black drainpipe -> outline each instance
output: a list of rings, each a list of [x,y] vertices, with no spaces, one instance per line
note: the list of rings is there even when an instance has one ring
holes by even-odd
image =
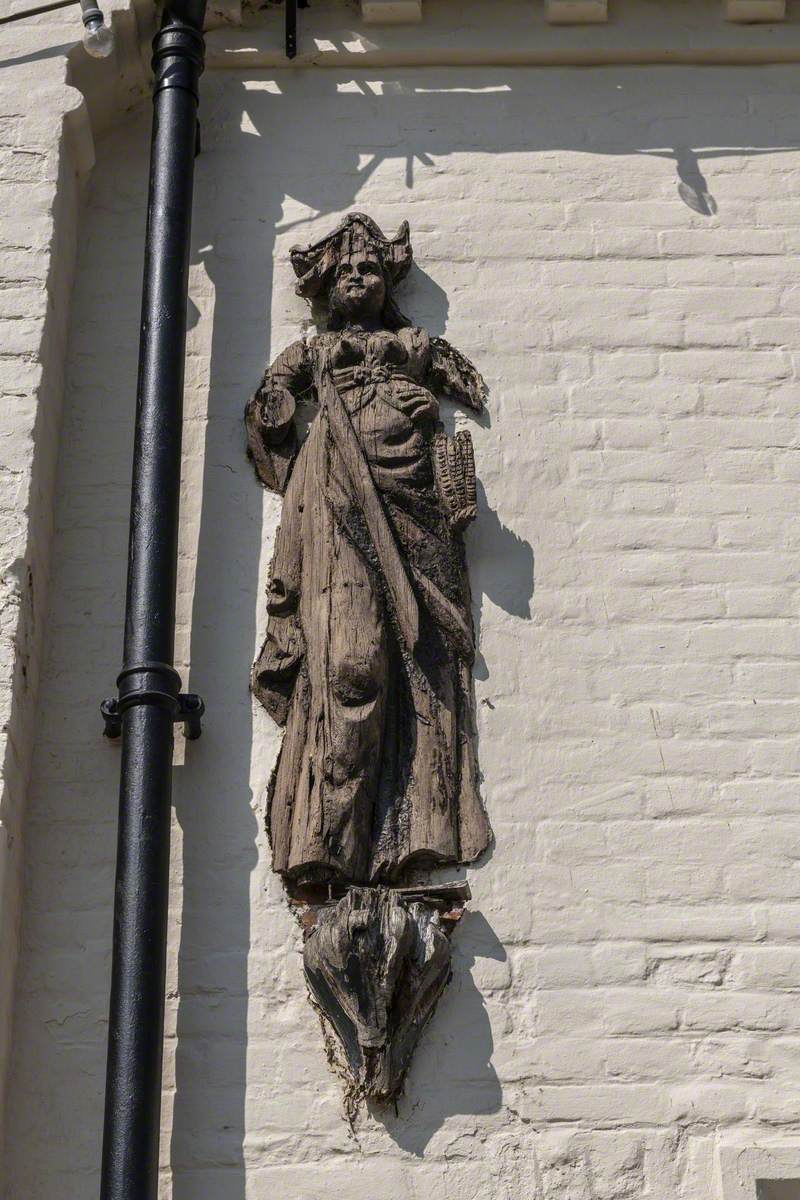
[[[130,525],[123,668],[118,678],[118,697],[102,705],[108,736],[122,736],[122,753],[101,1200],[157,1200],[173,742],[173,723],[183,720],[186,736],[199,737],[202,700],[181,694],[181,681],[173,665],[187,289],[194,160],[197,143],[198,80],[204,65],[203,26],[206,0],[169,0],[154,43],[155,90],[145,254]]]

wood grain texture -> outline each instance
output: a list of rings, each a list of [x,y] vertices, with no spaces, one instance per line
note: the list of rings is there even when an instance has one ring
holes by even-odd
[[[355,215],[315,247],[291,252],[302,293],[327,300],[329,329],[313,339],[292,344],[273,362],[246,411],[250,455],[263,484],[285,496],[267,592],[269,620],[265,642],[253,672],[253,691],[286,732],[269,795],[269,825],[274,865],[295,892],[334,883],[403,883],[431,865],[471,862],[487,847],[491,833],[478,789],[473,687],[474,636],[462,531],[476,513],[474,460],[468,432],[447,439],[439,421],[439,398],[446,395],[479,412],[486,394],[482,378],[463,353],[408,322],[394,302],[392,288],[411,265],[407,226],[387,240],[368,219]],[[294,419],[297,401],[314,403],[318,411],[301,446]]]
[[[296,342],[275,359],[246,410],[249,453],[262,483],[285,498],[267,589],[268,628],[252,677],[253,692],[286,733],[269,789],[268,824],[274,864],[295,899],[310,902],[340,896],[309,935],[304,960],[314,1002],[341,1044],[348,1102],[396,1097],[416,1042],[449,978],[449,947],[437,901],[396,889],[422,882],[433,866],[473,862],[487,847],[491,833],[479,792],[472,676],[474,637],[462,531],[477,512],[474,458],[469,433],[447,438],[439,420],[439,401],[444,395],[479,412],[485,399],[484,381],[469,360],[447,342],[411,325],[396,305],[392,291],[412,263],[408,226],[388,240],[368,218],[353,213],[327,239],[291,254],[301,294],[327,307],[327,330],[308,342]],[[318,409],[302,445],[295,422],[298,401]]]
[[[428,905],[382,889],[350,888],[345,897],[325,913],[304,944],[304,967],[311,995],[324,1020],[331,1024],[343,1049],[351,1103],[366,1098],[385,1104],[398,1095],[414,1049],[450,977],[450,945],[437,911]]]

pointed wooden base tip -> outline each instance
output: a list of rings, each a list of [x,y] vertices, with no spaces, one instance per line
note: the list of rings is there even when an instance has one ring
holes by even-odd
[[[304,968],[313,1003],[336,1036],[340,1053],[335,1064],[346,1077],[352,1110],[364,1099],[384,1104],[397,1098],[417,1042],[451,976],[448,929],[456,918],[452,890],[441,900],[422,891],[351,887],[339,902],[320,911],[304,945]]]

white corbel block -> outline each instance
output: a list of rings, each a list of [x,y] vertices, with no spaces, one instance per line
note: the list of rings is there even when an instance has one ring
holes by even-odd
[[[608,0],[545,0],[545,17],[548,22],[554,24],[584,24],[603,23],[608,20]]]
[[[399,24],[420,22],[422,14],[422,0],[361,0],[362,17],[365,23],[376,24]]]
[[[725,20],[741,23],[772,22],[784,20],[786,15],[786,0],[725,0]]]

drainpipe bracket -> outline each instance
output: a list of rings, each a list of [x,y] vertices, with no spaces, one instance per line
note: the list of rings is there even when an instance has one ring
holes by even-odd
[[[124,668],[117,679],[118,697],[105,699],[100,707],[104,724],[103,735],[111,739],[117,739],[122,733],[122,716],[127,709],[140,704],[150,704],[162,707],[170,711],[174,722],[183,724],[184,736],[189,740],[195,740],[201,736],[201,721],[205,711],[204,701],[198,694],[180,692],[181,681],[177,671],[166,663],[148,662]]]

